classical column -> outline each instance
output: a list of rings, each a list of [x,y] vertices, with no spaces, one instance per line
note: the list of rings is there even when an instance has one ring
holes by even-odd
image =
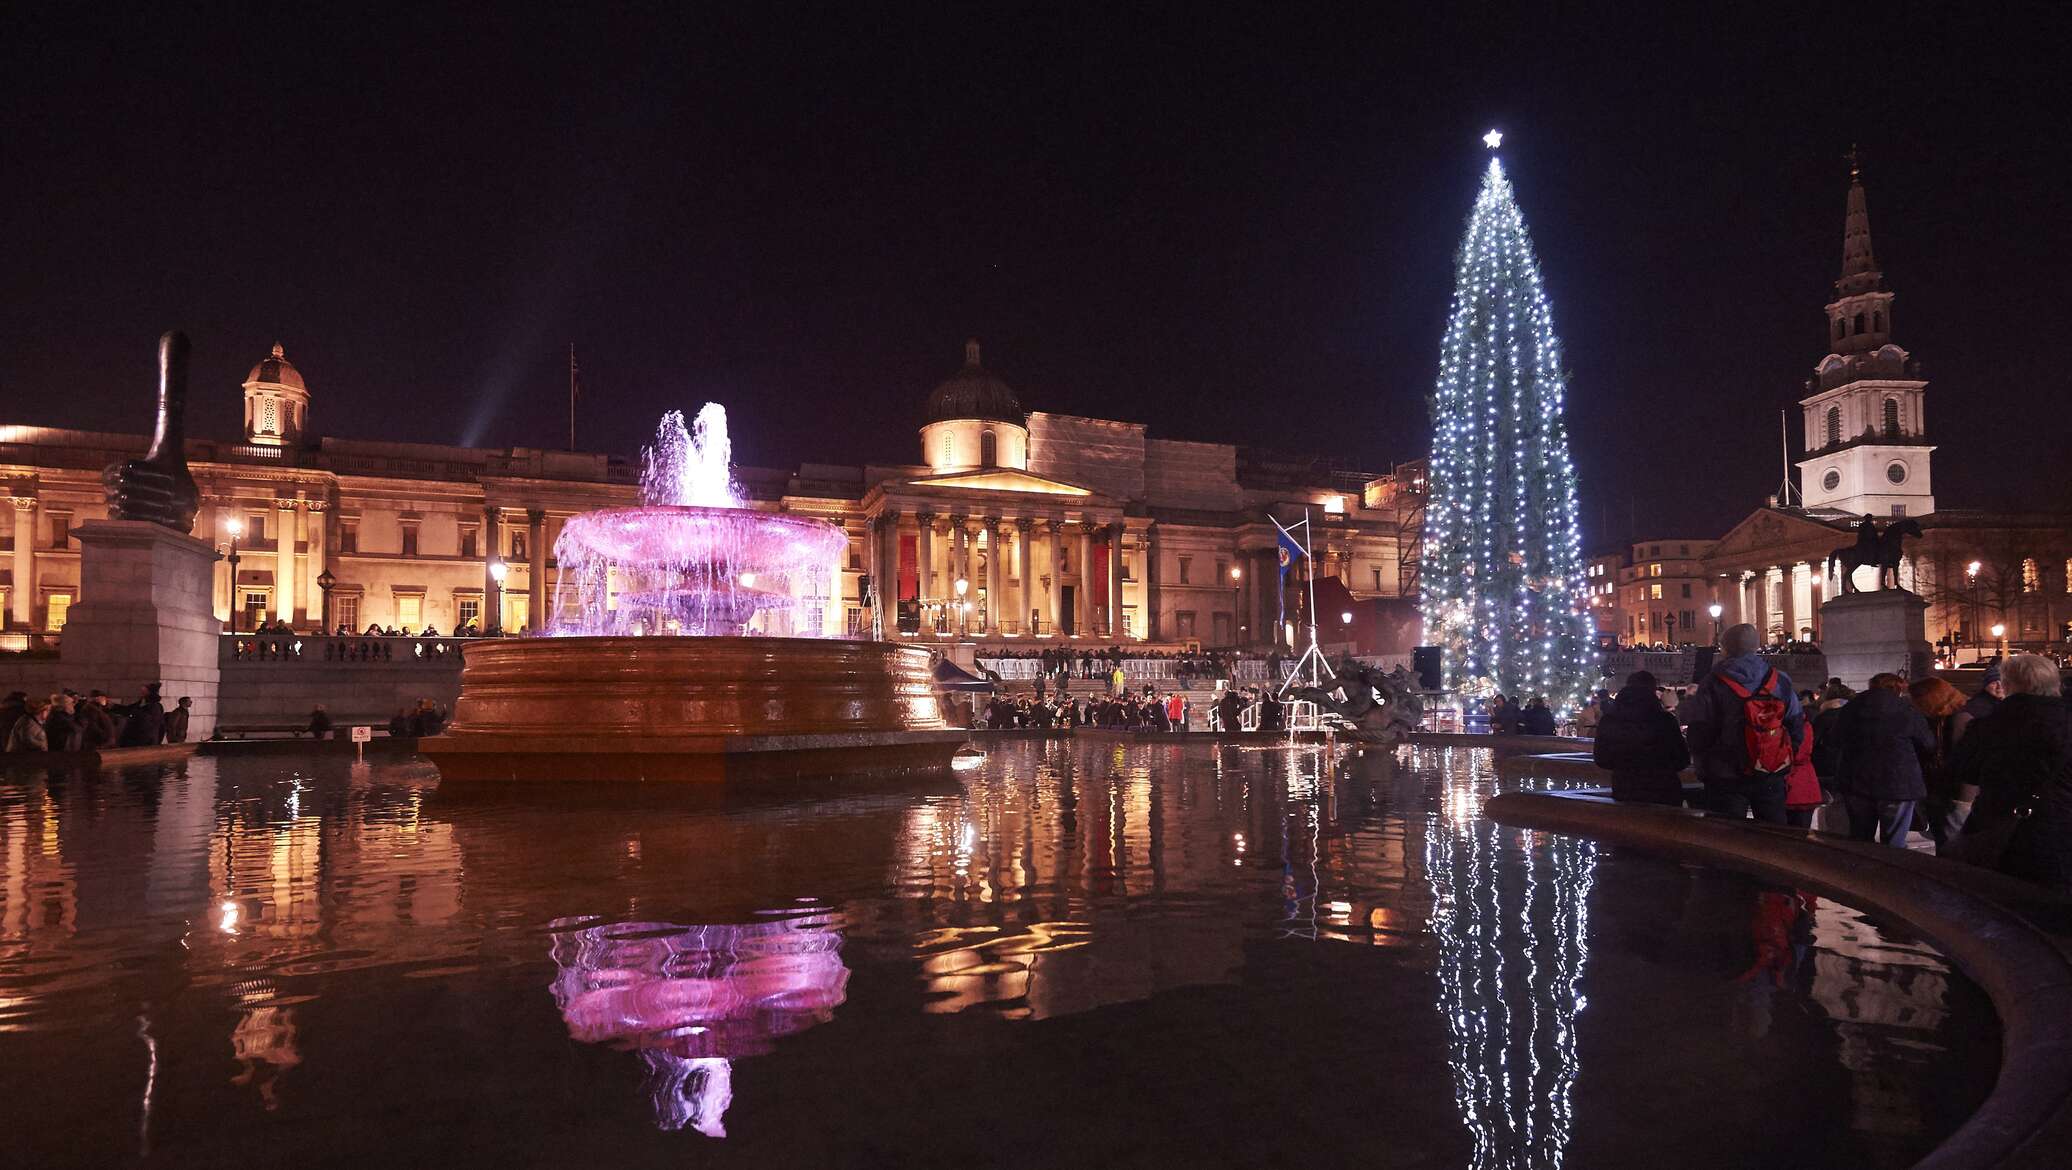
[[[1109,526],[1108,598],[1109,636],[1119,643],[1124,637],[1122,585],[1125,525],[1119,522]]]
[[[1825,600],[1828,584],[1825,574],[1825,565],[1819,562],[1809,562],[1807,566],[1809,577],[1809,590],[1810,610],[1808,624],[1813,627],[1816,642],[1821,635],[1820,609]]]
[[[1781,587],[1782,626],[1787,641],[1797,638],[1797,599],[1796,564],[1788,564],[1774,569]]]
[[[1004,558],[1001,544],[1002,524],[1000,516],[986,516],[983,522],[987,542],[986,601],[984,631],[987,636],[999,636],[1001,632],[1000,617],[1005,601],[1002,568]]]
[[[1017,627],[1025,636],[1035,632],[1033,621],[1036,583],[1033,573],[1032,538],[1034,523],[1030,518],[1020,517],[1013,520],[1019,576],[1016,618]]]
[[[1069,633],[1063,627],[1062,592],[1065,583],[1063,574],[1066,561],[1064,553],[1064,521],[1052,519],[1047,523],[1050,540],[1050,583],[1048,587],[1049,618],[1054,636],[1065,636]]]
[[[917,597],[924,600],[934,596],[932,587],[933,565],[933,534],[935,515],[931,512],[923,510],[916,513],[918,532],[917,555]]]
[[[273,596],[276,619],[293,624],[296,606],[295,546],[297,534],[296,501],[289,499],[277,499],[276,504],[276,564]]]
[[[483,561],[482,612],[480,616],[480,628],[485,633],[501,631],[501,589],[491,570],[498,559],[501,546],[500,534],[500,506],[484,504],[480,551]]]
[[[1074,621],[1075,633],[1082,636],[1099,634],[1094,620],[1093,591],[1093,539],[1098,526],[1090,521],[1082,521],[1079,527],[1077,564],[1078,574]]]
[[[541,509],[529,509],[528,514],[528,584],[529,588],[528,625],[535,631],[543,629],[546,610],[546,581],[544,539],[546,512]]]
[[[14,522],[13,533],[11,606],[14,623],[24,630],[33,629],[37,574],[34,552],[38,501],[34,497],[16,496],[12,498]]]
[[[1142,608],[1143,616],[1143,638],[1148,641],[1156,641],[1162,633],[1159,612],[1161,597],[1161,552],[1158,531],[1155,525],[1146,530],[1144,536],[1144,570],[1142,575],[1144,603]]]
[[[326,525],[325,512],[327,506],[322,500],[306,502],[307,552],[304,587],[304,611],[312,623],[320,626],[325,618],[324,592],[317,580],[327,571]],[[319,628],[320,633],[329,631]]]

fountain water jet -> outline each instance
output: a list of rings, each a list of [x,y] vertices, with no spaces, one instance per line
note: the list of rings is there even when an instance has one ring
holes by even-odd
[[[756,776],[831,774],[946,766],[965,736],[946,729],[935,693],[927,650],[890,643],[827,637],[824,618],[850,544],[845,530],[826,520],[746,508],[732,479],[725,411],[708,402],[688,428],[680,411],[664,415],[655,444],[645,451],[640,504],[572,516],[554,544],[558,576],[550,638],[484,640],[466,646],[461,693],[449,731],[421,745],[447,780],[711,780]]]

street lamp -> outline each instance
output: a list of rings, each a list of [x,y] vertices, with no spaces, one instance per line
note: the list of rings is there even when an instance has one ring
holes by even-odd
[[[329,596],[336,583],[336,577],[327,569],[316,578],[316,583],[321,592],[321,611],[319,636],[330,633],[330,619]]]
[[[1972,560],[1967,565],[1965,571],[1972,596],[1972,609],[1970,622],[1971,636],[1975,649],[1981,645],[1976,637],[1979,625],[1982,620],[1982,606],[1980,597],[1978,580],[1982,565],[1980,560]],[[1982,656],[1982,650],[1978,650],[1974,658]]]
[[[1243,634],[1244,627],[1239,620],[1242,613],[1242,586],[1243,570],[1241,566],[1233,565],[1229,569],[1229,576],[1233,583],[1233,609],[1232,620],[1234,645],[1242,646],[1244,642]]]
[[[502,632],[501,625],[501,600],[504,582],[508,574],[508,565],[499,557],[491,560],[488,569],[492,584],[492,592],[488,602],[488,613],[486,617],[486,633],[491,636],[500,636]]]
[[[2005,636],[2008,627],[2003,623],[1996,623],[1990,627],[1990,633],[1998,644],[1999,658],[2003,660],[2007,657],[2007,645]]]
[[[1707,607],[1707,611],[1714,623],[1714,645],[1718,645],[1721,634],[1721,622],[1724,610],[1720,603],[1714,602]]]
[[[227,561],[229,568],[229,632],[233,635],[237,634],[239,601],[238,576],[238,566],[240,559],[238,549],[238,540],[242,533],[243,526],[241,521],[233,516],[225,521],[224,526],[229,538]]]
[[[967,605],[965,598],[969,588],[969,582],[966,578],[958,577],[954,582],[954,589],[957,600],[956,605],[958,620],[958,634],[961,640],[966,634],[966,615]]]

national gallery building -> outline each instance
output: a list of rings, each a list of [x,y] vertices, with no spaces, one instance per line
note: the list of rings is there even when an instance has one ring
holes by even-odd
[[[1401,653],[1416,640],[1416,567],[1423,508],[1421,463],[1367,473],[1230,445],[1150,438],[1144,424],[1024,411],[1009,386],[984,366],[972,341],[959,368],[927,395],[919,417],[920,463],[902,466],[804,465],[793,470],[736,468],[750,507],[821,517],[843,526],[851,539],[846,567],[791,619],[799,632],[959,639],[1001,646],[1045,641],[1270,646],[1279,632],[1275,524],[1313,519],[1317,607],[1327,617],[1323,641]],[[310,384],[277,344],[243,382],[243,433],[233,441],[189,440],[189,460],[204,503],[194,534],[219,546],[215,608],[225,623],[282,620],[301,632],[326,627],[522,631],[545,624],[555,600],[554,541],[568,516],[638,502],[638,462],[607,454],[336,440],[319,434]],[[101,468],[145,451],[147,436],[65,430],[0,424],[0,484],[8,547],[0,557],[0,648],[19,649],[59,634],[81,587],[76,525],[104,517]],[[1287,590],[1290,608],[1308,595],[1298,563]]]

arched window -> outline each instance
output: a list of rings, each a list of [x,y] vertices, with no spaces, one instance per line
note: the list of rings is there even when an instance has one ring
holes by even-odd
[[[1873,311],[1873,320],[1872,329],[1874,333],[1881,333],[1884,329],[1882,310]]]
[[[1847,333],[1847,323],[1845,318],[1837,317],[1834,322],[1834,335],[1836,340],[1840,340],[1846,337]]]
[[[996,433],[989,429],[982,432],[980,442],[980,465],[984,467],[992,467],[996,465],[997,457],[997,440]]]
[[[263,400],[261,433],[270,434],[278,434],[277,409],[277,404],[272,398]]]
[[[1899,404],[1896,398],[1886,398],[1883,404],[1883,422],[1884,436],[1888,439],[1897,439],[1900,435],[1900,423]]]
[[[1854,333],[1861,334],[1865,331],[1865,315],[1859,311],[1854,318]]]
[[[1841,413],[1838,407],[1830,407],[1826,414],[1826,434],[1825,445],[1834,446],[1840,444],[1842,437],[1842,430]]]

